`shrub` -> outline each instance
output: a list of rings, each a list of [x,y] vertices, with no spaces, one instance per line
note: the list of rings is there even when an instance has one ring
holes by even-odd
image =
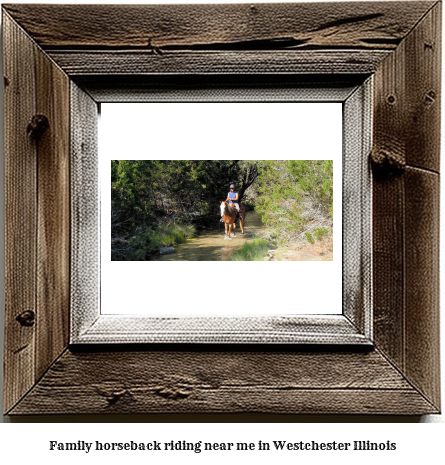
[[[230,261],[263,261],[266,254],[270,246],[268,241],[257,238],[250,242],[247,242],[240,247],[237,251],[232,254],[229,258]]]
[[[177,234],[181,235],[183,238],[183,242],[188,238],[193,237],[196,232],[196,229],[194,225],[190,224],[175,224],[173,228],[174,233]]]
[[[315,229],[323,229],[330,228],[332,224],[333,178],[333,162],[329,160],[273,160],[261,162],[258,180],[258,186],[259,197],[255,199],[256,203],[256,209],[262,216],[263,221],[269,229],[275,232],[282,242],[288,242],[307,239],[311,243],[315,242],[312,236]],[[319,232],[321,238],[324,232]]]
[[[329,233],[329,230],[325,228],[316,228],[313,230],[313,234],[317,240],[322,241],[324,237],[327,237]]]
[[[153,255],[158,253],[160,248],[174,246],[185,242],[187,238],[192,237],[195,233],[195,226],[188,224],[160,224],[155,229],[148,227],[144,228],[138,227],[135,234],[128,242],[129,246],[129,253],[125,256],[112,253],[112,259],[122,260],[139,261],[147,260]]]
[[[308,242],[312,244],[316,243],[315,242],[312,236],[309,232],[305,232],[305,236]]]

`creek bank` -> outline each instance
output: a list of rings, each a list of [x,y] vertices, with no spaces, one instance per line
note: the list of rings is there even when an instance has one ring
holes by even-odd
[[[150,260],[161,261],[223,261],[228,260],[231,255],[247,242],[251,241],[257,237],[260,230],[264,227],[261,219],[261,215],[254,211],[248,211],[245,223],[245,235],[242,234],[239,226],[237,226],[235,236],[232,235],[232,240],[228,241],[224,241],[224,225],[220,221],[220,216],[213,216],[212,221],[214,227],[210,227],[200,230],[194,237],[189,239],[184,243],[176,247],[176,254],[163,255],[157,254],[157,256],[151,257]],[[269,245],[266,250],[270,249]]]
[[[176,251],[174,247],[162,247],[159,252],[161,256],[162,255],[176,253]]]
[[[196,234],[196,226],[186,223],[160,222],[156,225],[143,225],[137,228],[133,236],[129,239],[123,238],[113,238],[111,242],[112,260],[146,261],[151,259],[155,255],[161,255],[173,253],[175,252],[174,246],[184,243]]]
[[[291,244],[278,245],[273,255],[272,261],[333,261],[332,244],[333,243],[319,244],[289,243]]]

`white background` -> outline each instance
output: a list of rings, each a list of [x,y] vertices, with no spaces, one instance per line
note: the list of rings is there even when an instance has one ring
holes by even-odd
[[[3,417],[4,424],[0,428],[0,454],[5,463],[31,463],[60,464],[97,463],[102,459],[116,464],[131,460],[132,465],[146,464],[154,462],[171,464],[179,462],[188,463],[211,462],[216,464],[247,463],[249,457],[262,463],[308,463],[309,459],[315,464],[328,463],[355,464],[359,461],[365,464],[423,463],[432,464],[442,464],[444,455],[445,419],[443,415],[423,416],[419,421],[429,423],[440,422],[440,424],[423,425],[397,423],[411,420],[403,417],[324,416],[318,417],[250,417],[250,421],[260,421],[254,424],[237,424],[246,420],[244,416],[199,417],[200,422],[217,421],[230,423],[156,424],[152,422],[181,421],[185,420],[174,416],[84,417],[63,416],[59,417],[34,417],[14,420],[16,424],[9,424],[10,418]],[[124,454],[88,455],[82,452],[53,453],[48,450],[49,440],[70,441],[84,440],[121,441],[128,440],[147,441],[155,439],[189,440],[210,439],[216,441],[248,441],[285,439],[289,440],[314,439],[320,441],[368,439],[378,441],[397,441],[397,452],[318,453],[314,455],[295,453],[265,456],[239,454],[228,456],[224,453],[208,455],[200,454],[177,454],[170,456],[149,455]],[[442,342],[442,399],[445,399],[444,387],[445,359],[444,346]],[[445,199],[442,195],[441,203],[442,207],[441,217],[445,218]],[[105,424],[115,422],[147,422],[142,424]],[[0,350],[3,350],[3,319],[2,321]],[[313,421],[326,422],[321,424],[304,424]],[[440,326],[444,335],[444,317]],[[444,131],[442,127],[442,146],[444,146]],[[441,271],[445,268],[441,255]],[[70,3],[91,3],[78,0]],[[170,0],[170,3],[185,3],[181,1]],[[35,422],[50,422],[38,426]],[[67,422],[63,426],[52,422]],[[89,422],[102,422],[98,426]],[[251,3],[242,0],[238,3]],[[3,184],[0,192],[3,196]],[[444,238],[442,226],[442,244]],[[442,271],[442,283],[445,278]],[[335,422],[353,422],[331,424]],[[371,424],[377,420],[380,424]],[[0,206],[3,212],[3,201]],[[0,183],[4,177],[0,175]]]
[[[342,195],[341,183],[342,163],[342,103],[134,103],[130,104],[102,104],[101,109],[99,147],[101,182],[101,258],[101,314],[131,314],[209,316],[235,315],[342,314],[341,221]],[[111,160],[158,159],[273,159],[334,159],[334,261],[305,262],[115,262],[111,261],[110,200]],[[244,292],[237,293],[234,305],[228,306],[222,292],[228,280],[239,282]],[[223,232],[220,247],[224,246]],[[246,232],[250,226],[247,219]]]

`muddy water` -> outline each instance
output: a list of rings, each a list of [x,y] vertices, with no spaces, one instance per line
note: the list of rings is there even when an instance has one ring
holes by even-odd
[[[252,239],[255,232],[258,232],[263,226],[261,219],[261,215],[254,211],[247,213],[245,222],[244,235],[242,234],[237,222],[237,227],[235,232],[236,238],[232,236],[232,240],[224,240],[224,226],[222,222],[219,229],[206,230],[199,232],[198,236],[189,240],[185,243],[175,247],[176,253],[157,257],[153,260],[160,261],[220,261],[227,260],[231,253],[236,250],[248,240]]]

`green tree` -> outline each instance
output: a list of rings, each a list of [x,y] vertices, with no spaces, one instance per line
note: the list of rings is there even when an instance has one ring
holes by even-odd
[[[255,180],[258,174],[256,162],[232,160],[114,160],[111,167],[112,225],[112,237],[121,239],[144,233],[149,229],[154,230],[167,218],[177,223],[189,223],[208,215],[217,217],[219,210],[219,202],[226,198],[230,183],[235,182],[242,198],[245,191]]]
[[[311,198],[315,206],[320,209],[326,214],[332,217],[333,213],[333,160],[291,160],[288,162],[289,172],[294,182],[303,193]]]
[[[270,227],[273,232],[273,236],[282,240],[291,240],[297,237],[304,238],[312,237],[313,230],[328,227],[332,230],[333,175],[333,166],[332,161],[316,160],[268,160],[259,164],[258,188],[259,194],[256,208],[262,215],[264,223]],[[318,233],[318,238],[323,236]]]

